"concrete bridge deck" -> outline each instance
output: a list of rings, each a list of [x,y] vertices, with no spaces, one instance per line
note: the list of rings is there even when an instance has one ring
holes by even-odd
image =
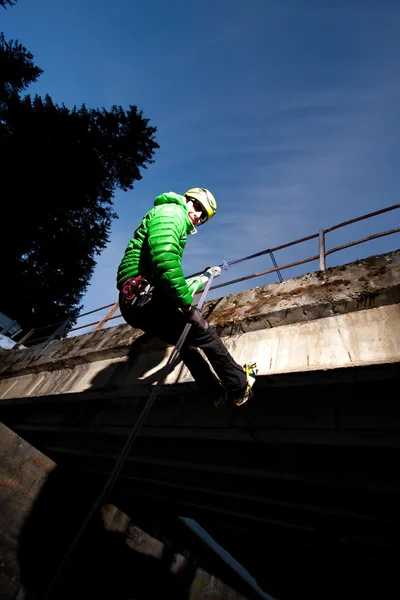
[[[238,362],[256,360],[260,369],[253,401],[244,407],[216,411],[198,391],[186,369],[180,364],[169,376],[130,453],[113,494],[113,502],[128,514],[139,511],[168,515],[179,514],[194,518],[258,579],[259,586],[278,598],[331,598],[374,594],[394,578],[400,549],[400,520],[398,509],[400,494],[400,408],[398,390],[400,370],[400,251],[210,301],[204,311]],[[104,482],[171,349],[122,324],[102,331],[52,343],[48,347],[2,353],[0,371],[0,420],[51,459],[99,482]]]

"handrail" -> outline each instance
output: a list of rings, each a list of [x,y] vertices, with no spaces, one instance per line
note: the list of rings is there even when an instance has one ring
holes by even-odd
[[[227,286],[236,283],[275,272],[279,270],[283,270],[288,268],[316,260],[318,261],[319,255],[314,255],[316,256],[311,257],[298,261],[284,265],[260,272],[249,275],[233,280],[213,286],[211,289],[215,289]]]
[[[375,239],[396,233],[400,232],[400,228],[396,228],[391,230],[390,230],[368,236],[352,242],[338,246],[325,252],[325,255],[329,255],[333,253],[344,249],[350,247]]]
[[[314,256],[271,269],[249,275],[233,280],[213,286],[211,289],[215,289],[257,277],[269,274],[277,271],[282,270],[317,260],[320,258],[320,254]],[[388,235],[400,232],[400,228],[395,229],[372,235],[337,247],[324,252],[325,256],[352,246],[363,243],[367,241]],[[326,269],[318,269],[322,271]],[[318,237],[318,235],[314,237]]]
[[[325,270],[326,266],[326,257],[334,253],[356,245],[364,243],[368,241],[400,232],[400,228],[396,228],[389,230],[373,234],[363,238],[326,250],[325,245],[325,235],[335,230],[378,215],[400,208],[400,204],[395,204],[373,212],[365,214],[353,219],[342,222],[325,229],[320,229],[318,233],[313,234],[270,248],[257,252],[245,257],[230,261],[228,266],[232,266],[245,260],[249,260],[287,248],[314,239],[319,238],[319,254],[297,261],[238,278],[213,286],[209,289],[213,290],[255,278],[314,261],[319,259],[319,270]],[[95,326],[95,330],[101,329],[108,321],[122,317],[121,313],[114,315],[118,307],[118,301],[83,313],[74,318],[76,320],[80,318],[100,311],[106,309],[110,309],[108,313],[103,318],[98,321],[72,328],[66,328],[62,330],[32,341],[31,343],[36,343],[53,339],[55,335],[60,336],[65,333],[76,331],[90,327]],[[66,321],[60,321],[60,322],[30,330],[22,339],[18,341],[14,347],[23,344],[29,343],[29,338],[36,332],[53,327],[58,326]],[[199,275],[201,273],[194,273],[188,277]]]
[[[376,216],[395,209],[400,208],[400,204],[396,204],[374,212],[363,215],[354,219],[349,220],[333,226],[324,230],[326,233],[334,230],[362,220]]]

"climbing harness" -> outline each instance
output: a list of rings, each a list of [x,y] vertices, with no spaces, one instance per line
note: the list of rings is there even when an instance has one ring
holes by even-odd
[[[128,279],[124,283],[121,290],[124,300],[126,304],[135,305],[139,307],[143,306],[151,300],[154,287],[150,283],[146,278],[139,275]]]

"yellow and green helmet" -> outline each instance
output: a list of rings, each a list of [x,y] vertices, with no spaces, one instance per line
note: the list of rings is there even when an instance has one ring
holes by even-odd
[[[187,199],[191,199],[197,202],[201,205],[203,212],[204,218],[202,218],[202,223],[203,223],[211,219],[215,214],[217,210],[217,204],[214,196],[208,189],[196,187],[197,188],[192,188],[185,192],[184,195]]]

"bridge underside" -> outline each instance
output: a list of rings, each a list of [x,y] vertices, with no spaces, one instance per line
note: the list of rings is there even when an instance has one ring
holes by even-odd
[[[398,465],[400,461],[400,406],[398,400],[399,366],[395,364],[275,377],[260,377],[251,403],[243,407],[216,410],[188,384],[185,393],[166,394],[159,397],[132,448],[113,493],[113,502],[127,514],[163,517],[178,515],[194,518],[256,578],[260,587],[278,598],[306,597],[311,598],[361,597],[383,592],[396,575],[400,546],[400,481]],[[22,437],[59,464],[67,466],[100,484],[106,480],[131,426],[135,423],[147,397],[107,397],[88,394],[77,402],[74,396],[40,397],[29,403],[16,401],[2,407],[2,420]]]
[[[256,360],[259,368],[254,399],[244,407],[216,410],[208,399],[199,395],[188,371],[179,366],[169,374],[127,458],[110,500],[135,521],[171,523],[176,515],[194,518],[256,578],[260,587],[280,600],[391,597],[397,584],[400,549],[400,406],[398,393],[400,374],[400,251],[391,253],[211,301],[206,307],[207,319],[217,328],[237,362]],[[70,504],[82,506],[84,493],[90,481],[99,492],[166,361],[171,348],[141,340],[141,333],[123,325],[60,341],[41,348],[6,353],[0,364],[0,419],[72,476]]]

